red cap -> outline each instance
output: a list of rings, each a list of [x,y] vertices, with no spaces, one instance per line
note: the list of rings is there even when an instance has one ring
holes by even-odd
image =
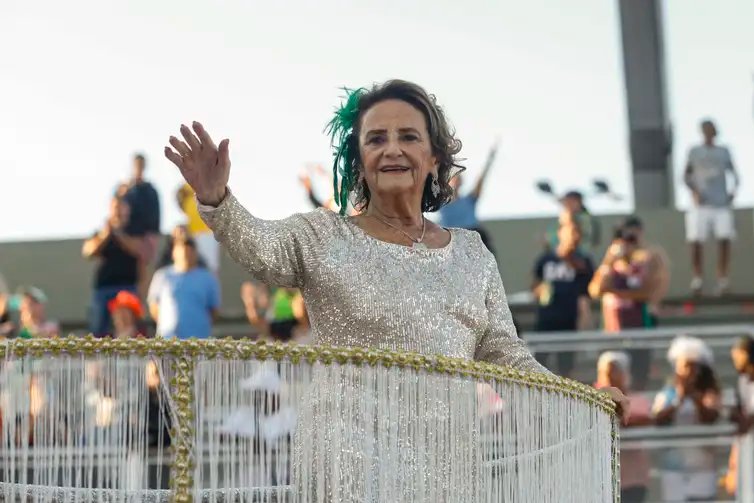
[[[111,313],[118,308],[126,308],[131,310],[137,319],[141,319],[144,315],[143,307],[138,297],[133,293],[126,291],[120,291],[112,300],[108,302],[108,308]]]

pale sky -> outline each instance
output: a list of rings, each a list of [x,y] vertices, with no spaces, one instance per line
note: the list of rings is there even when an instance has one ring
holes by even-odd
[[[164,231],[183,220],[172,196],[180,183],[179,174],[162,155],[162,148],[181,123],[199,119],[216,138],[231,138],[231,188],[255,214],[272,219],[310,209],[296,177],[307,162],[331,163],[329,143],[322,131],[339,99],[341,86],[357,87],[394,77],[416,81],[437,96],[463,140],[469,180],[475,177],[495,136],[502,137],[502,147],[479,208],[482,219],[555,213],[555,204],[534,192],[534,181],[547,177],[560,189],[585,187],[598,175],[628,198],[621,204],[599,199],[588,203],[595,211],[629,211],[632,207],[617,1],[607,0],[384,1],[255,2],[248,0],[205,2],[129,0],[36,1],[3,0],[0,4],[0,163],[3,172],[0,181],[0,241],[88,235],[102,224],[113,188],[129,174],[132,153],[142,151],[148,156],[148,176],[161,192]],[[752,116],[752,73],[754,69],[754,3],[750,0],[672,0],[665,3],[665,37],[671,114],[675,132],[675,168],[679,179],[687,148],[698,140],[697,123],[706,115],[717,119],[723,143],[730,145],[743,180],[738,206],[754,205],[754,120]],[[322,198],[329,194],[325,181],[317,187]],[[687,204],[686,192],[679,189],[679,207]]]

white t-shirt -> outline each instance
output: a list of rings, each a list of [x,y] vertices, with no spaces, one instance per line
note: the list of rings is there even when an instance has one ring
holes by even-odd
[[[700,145],[692,148],[688,155],[688,165],[692,168],[686,176],[686,183],[700,193],[702,206],[723,207],[729,206],[729,193],[726,176],[728,172],[736,176],[730,152],[726,147],[711,145]]]

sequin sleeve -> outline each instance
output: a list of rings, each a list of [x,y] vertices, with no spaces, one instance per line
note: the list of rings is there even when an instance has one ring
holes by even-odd
[[[296,214],[281,220],[265,220],[253,216],[230,192],[218,207],[210,207],[198,204],[200,215],[213,232],[216,240],[222,244],[233,260],[244,268],[255,278],[270,284],[289,287],[303,287],[306,277],[306,257],[313,252],[320,242],[321,226],[328,221],[323,209],[303,214]]]
[[[550,373],[546,368],[539,364],[528,350],[523,341],[518,337],[506,296],[502,280],[493,257],[490,255],[487,266],[488,272],[487,277],[486,306],[488,313],[489,323],[475,350],[475,359],[528,371]]]

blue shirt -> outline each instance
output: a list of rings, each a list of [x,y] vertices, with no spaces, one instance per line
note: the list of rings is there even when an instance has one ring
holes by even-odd
[[[479,226],[476,214],[476,209],[477,199],[471,195],[468,195],[458,198],[440,209],[440,218],[442,227],[452,227],[468,229],[475,229]]]
[[[156,271],[150,285],[148,296],[148,303],[158,303],[159,311],[157,333],[161,337],[185,339],[194,337],[203,339],[210,337],[212,326],[212,311],[218,308],[220,304],[219,284],[214,274],[204,268],[197,267],[185,272],[178,272],[174,266],[167,266]]]

